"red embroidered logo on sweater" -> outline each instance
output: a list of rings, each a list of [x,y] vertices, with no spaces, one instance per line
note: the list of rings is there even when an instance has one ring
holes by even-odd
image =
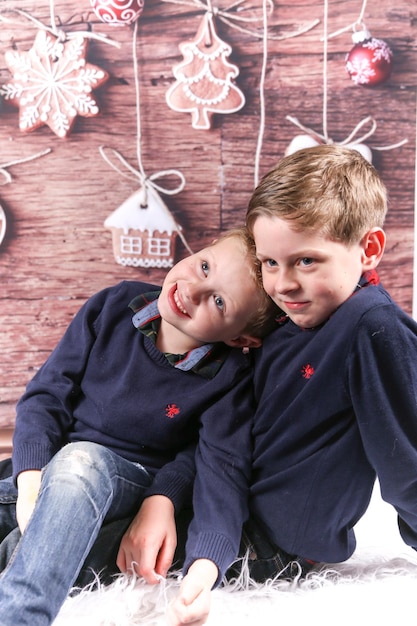
[[[307,364],[303,366],[301,370],[302,374],[305,379],[310,379],[314,373],[315,371],[313,366],[309,364]]]
[[[180,413],[180,410],[176,404],[168,404],[166,408],[166,416],[171,419],[172,418],[173,418]]]

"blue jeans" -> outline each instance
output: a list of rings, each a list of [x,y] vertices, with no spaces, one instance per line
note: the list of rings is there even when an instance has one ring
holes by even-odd
[[[263,583],[269,579],[281,578],[289,580],[306,576],[313,568],[317,563],[306,558],[290,554],[286,552],[271,542],[258,522],[251,518],[244,524],[239,555],[241,557],[247,557],[247,568],[251,579],[259,583]],[[242,561],[238,559],[229,569],[226,575],[228,579],[234,578],[239,576],[241,572]]]
[[[40,492],[31,518],[5,570],[0,576],[0,626],[46,626],[53,622],[76,579],[103,523],[110,524],[115,521],[135,515],[141,504],[145,490],[152,483],[152,478],[141,465],[126,460],[100,445],[87,442],[66,445],[43,470]],[[3,535],[16,526],[15,507],[7,505],[14,502],[16,492],[9,478],[0,482],[0,508],[0,524]]]

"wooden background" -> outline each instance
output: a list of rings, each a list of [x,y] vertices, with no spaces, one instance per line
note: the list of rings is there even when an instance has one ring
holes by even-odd
[[[101,115],[88,119],[79,116],[71,133],[65,140],[55,136],[47,126],[27,134],[18,129],[18,109],[3,103],[0,112],[0,164],[7,164],[50,148],[52,153],[34,161],[8,167],[13,182],[0,186],[0,202],[7,216],[7,235],[0,247],[0,432],[5,440],[14,422],[14,407],[26,384],[56,344],[77,309],[93,293],[126,277],[161,282],[166,270],[125,269],[114,262],[110,232],[103,227],[104,219],[138,188],[138,181],[121,176],[104,161],[98,150],[102,144],[119,151],[132,166],[138,168],[135,81],[132,50],[133,26],[109,26],[99,21],[90,10],[89,0],[57,0],[53,9],[67,30],[85,29],[89,20],[93,31],[107,35],[120,44],[120,49],[95,40],[89,45],[88,61],[105,69],[112,77],[96,93]],[[351,29],[327,41],[327,89],[324,89],[324,4],[316,0],[276,1],[268,26],[269,38],[265,80],[265,128],[259,162],[259,175],[265,174],[283,154],[291,139],[300,132],[285,116],[296,116],[301,123],[321,133],[326,120],[330,137],[336,142],[344,140],[361,120],[372,115],[378,127],[366,143],[373,149],[373,161],[390,191],[390,212],[386,223],[388,249],[380,267],[382,278],[399,304],[411,313],[413,276],[417,47],[417,0],[368,0],[363,21],[373,36],[387,41],[394,54],[392,77],[384,85],[366,88],[354,85],[344,69],[345,55],[352,48]],[[186,177],[186,186],[180,194],[162,197],[183,228],[188,243],[194,251],[210,242],[220,231],[242,222],[255,179],[255,160],[260,124],[260,80],[263,56],[262,20],[249,25],[260,37],[240,31],[216,18],[218,35],[232,46],[230,61],[241,69],[236,82],[247,98],[244,108],[235,114],[214,116],[211,130],[193,130],[190,114],[174,112],[166,105],[165,94],[174,80],[172,68],[183,60],[178,44],[194,37],[204,12],[201,4],[148,0],[138,23],[137,61],[140,92],[141,152],[146,175],[176,167]],[[0,82],[5,83],[12,77],[3,58],[5,49],[30,50],[38,27],[28,18],[6,10],[19,8],[46,25],[51,23],[49,0],[1,0],[0,15],[13,20],[0,25]],[[361,11],[362,0],[328,0],[328,33],[355,24]],[[261,0],[241,4],[242,14],[262,17]],[[317,19],[320,23],[308,32],[290,39],[271,39],[297,31]],[[408,139],[406,145],[386,152],[374,149]],[[177,240],[177,260],[188,254],[182,243]],[[233,3],[222,0],[216,6],[227,10]],[[327,101],[327,117],[323,118],[324,97]]]

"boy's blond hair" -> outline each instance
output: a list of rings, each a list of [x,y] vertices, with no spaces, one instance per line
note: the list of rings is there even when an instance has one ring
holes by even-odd
[[[256,256],[256,251],[254,242],[247,228],[243,226],[224,231],[212,244],[213,245],[225,239],[232,238],[238,239],[249,262],[249,276],[252,280],[259,293],[259,305],[257,311],[249,317],[246,326],[241,332],[250,334],[261,339],[277,326],[275,320],[281,311],[264,290],[262,280],[260,263]]]
[[[315,147],[302,149],[282,159],[261,181],[255,190],[249,203],[246,220],[250,233],[257,218],[261,216],[281,218],[292,222],[295,229],[303,229],[318,231],[331,240],[339,241],[348,245],[359,242],[367,231],[374,227],[382,228],[387,210],[387,198],[386,189],[374,167],[357,150],[335,145],[322,145]]]

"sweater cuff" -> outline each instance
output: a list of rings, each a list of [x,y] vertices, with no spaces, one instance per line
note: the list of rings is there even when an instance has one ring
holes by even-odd
[[[203,558],[213,561],[219,570],[219,574],[213,588],[217,587],[221,582],[228,568],[235,560],[237,556],[234,551],[228,538],[222,535],[214,533],[199,533],[196,538],[188,541],[186,552],[187,552],[183,570],[185,576],[189,568],[195,560]]]
[[[145,497],[156,495],[163,495],[169,498],[172,502],[174,506],[175,512],[181,511],[185,503],[191,502],[192,492],[192,484],[181,475],[175,472],[158,472],[154,480],[146,492]]]
[[[28,470],[40,470],[47,465],[54,454],[54,452],[50,447],[43,444],[35,443],[26,443],[23,445],[13,449],[12,457],[13,469],[13,479],[15,483],[18,475],[20,472]]]

